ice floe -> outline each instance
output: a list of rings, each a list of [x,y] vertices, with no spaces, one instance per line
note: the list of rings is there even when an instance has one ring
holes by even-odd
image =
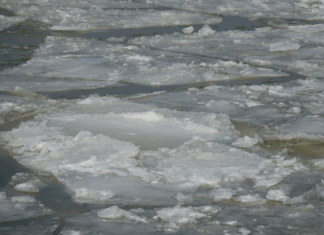
[[[16,86],[22,86],[30,91],[54,91],[80,89],[90,89],[112,85],[118,85],[119,82],[124,82],[155,86],[168,85],[183,84],[244,78],[275,77],[288,76],[288,74],[271,69],[254,67],[247,64],[230,61],[217,60],[205,58],[200,56],[169,52],[164,52],[148,48],[124,44],[110,43],[104,40],[54,37],[49,36],[35,53],[33,58],[26,63],[12,69],[8,69],[0,73],[0,80],[1,85],[0,90],[6,91],[10,91]]]
[[[168,0],[151,0],[150,3],[154,6],[172,7],[172,8],[196,12],[201,12],[211,14],[242,16],[247,17],[254,20],[260,18],[269,18],[272,20],[296,19],[317,20],[323,20],[323,14],[322,10],[324,6],[322,1],[310,1],[306,0],[290,1],[291,0],[283,1],[250,1],[246,0],[242,1],[238,0],[213,0],[201,1],[189,0],[180,4],[176,1]],[[141,0],[140,2],[144,3],[149,1]]]
[[[201,13],[188,12],[179,10],[165,10],[155,9],[151,5],[125,1],[97,1],[91,2],[81,1],[72,1],[68,3],[64,1],[35,1],[26,2],[16,1],[4,1],[0,6],[13,12],[18,16],[40,21],[47,24],[52,25],[51,30],[71,30],[75,31],[80,30],[106,29],[121,28],[137,28],[155,26],[186,25],[197,24],[216,24],[221,22],[221,18],[216,16],[212,17]]]
[[[168,51],[208,56],[221,59],[240,61],[253,65],[275,69],[280,69],[311,77],[323,77],[323,69],[322,65],[323,61],[322,51],[323,35],[323,31],[314,29],[322,28],[322,24],[310,26],[315,30],[311,34],[290,26],[284,25],[280,28],[275,29],[268,27],[258,28],[252,31],[242,31],[238,30],[221,32],[212,32],[205,26],[198,31],[198,33],[186,34],[176,33],[172,35],[146,36],[139,37],[129,40],[130,43],[142,46],[148,46]],[[204,31],[209,32],[202,36]]]
[[[207,86],[202,89],[190,90],[155,96],[145,97],[137,100],[132,98],[132,100],[140,103],[153,104],[159,107],[164,107],[181,110],[199,112],[220,112],[228,114],[231,119],[250,123],[259,126],[260,130],[246,137],[237,140],[233,145],[242,147],[252,146],[263,141],[259,136],[254,136],[257,134],[266,139],[276,139],[285,140],[296,138],[300,139],[319,140],[323,139],[324,135],[323,128],[323,119],[321,115],[324,109],[323,83],[322,79],[308,78],[304,80],[299,80],[279,85],[226,86]]]
[[[21,124],[19,128],[0,134],[5,141],[6,148],[10,150],[18,162],[34,170],[52,174],[64,185],[73,196],[73,200],[79,203],[97,203],[101,204],[116,203],[146,205],[152,204],[171,205],[178,201],[186,202],[183,197],[190,199],[195,191],[201,187],[218,188],[228,184],[229,189],[224,191],[216,191],[208,196],[215,201],[227,200],[237,193],[230,188],[231,182],[239,182],[248,179],[255,181],[255,188],[270,187],[277,184],[293,172],[304,169],[296,159],[287,160],[283,157],[277,156],[270,160],[258,155],[227,146],[233,144],[244,148],[253,146],[260,139],[247,137],[239,139],[236,131],[226,114],[216,113],[182,112],[165,109],[155,108],[151,106],[133,103],[110,97],[89,96],[91,97],[71,102],[67,107],[54,112],[38,115],[32,120]]]

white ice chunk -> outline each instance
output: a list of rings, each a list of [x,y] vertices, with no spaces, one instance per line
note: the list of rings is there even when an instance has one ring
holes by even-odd
[[[297,50],[301,47],[300,46],[299,44],[293,43],[287,41],[285,42],[281,42],[270,44],[270,52],[286,51]]]
[[[324,31],[324,24],[318,24],[314,25],[304,25],[292,26],[288,26],[288,30],[289,30],[300,33],[305,33],[309,34],[318,33]]]
[[[11,198],[12,203],[13,202],[28,203],[35,203],[35,198],[28,196],[15,196]]]
[[[262,103],[255,101],[251,100],[247,100],[246,102],[245,100],[245,104],[249,107],[254,107],[264,105]]]
[[[162,120],[163,119],[163,115],[159,114],[155,112],[149,111],[150,112],[138,113],[126,113],[122,114],[123,117],[131,119],[137,119],[142,120],[148,122],[157,122]]]
[[[316,167],[324,168],[324,160],[317,160],[319,161],[315,161],[314,164]]]
[[[324,198],[324,187],[322,182],[322,185],[318,184],[316,186],[316,191],[318,198],[323,200]]]
[[[238,138],[234,143],[233,141],[232,145],[238,147],[249,148],[258,143],[258,139],[254,138],[251,138],[247,136],[242,137],[244,138]]]
[[[29,182],[25,183],[22,183],[15,186],[14,189],[21,192],[32,193],[38,193],[39,191],[37,187],[33,184]]]
[[[216,33],[216,31],[212,29],[209,25],[204,25],[198,32],[198,36],[201,37],[206,37],[212,35]]]
[[[283,190],[279,189],[272,189],[274,190],[269,190],[266,196],[266,199],[276,201],[282,201],[282,202],[286,200],[287,199],[287,195],[286,194]]]
[[[79,203],[85,203],[89,202],[96,203],[104,203],[109,202],[109,199],[113,197],[115,194],[113,191],[109,190],[98,191],[94,190],[90,190],[86,188],[80,188],[76,190],[76,193],[73,197],[74,200]]]
[[[251,233],[251,231],[243,227],[238,231],[240,231],[242,235],[247,235]]]
[[[220,188],[218,189],[213,190],[207,195],[215,197],[214,198],[213,202],[218,202],[223,200],[227,200],[231,199],[235,194],[236,196],[236,192],[234,190],[222,188]]]
[[[192,34],[190,33],[194,32],[194,28],[191,26],[189,27],[187,27],[182,30],[184,32],[182,33],[188,34]]]
[[[189,202],[193,200],[192,196],[188,195],[185,195],[181,193],[179,193],[173,197],[176,199],[178,199],[176,200],[180,203]]]
[[[114,220],[119,219],[127,219],[138,222],[147,223],[147,220],[144,218],[138,216],[128,211],[120,209],[118,206],[113,206],[106,209],[99,211],[97,215],[101,218]]]
[[[6,193],[4,192],[0,192],[0,200],[3,200],[7,198]]]
[[[257,205],[261,205],[266,203],[268,201],[257,194],[254,195],[244,195],[236,197],[235,201],[236,201],[248,204]]]
[[[163,220],[167,221],[170,223],[178,224],[197,223],[197,220],[207,218],[207,214],[204,214],[209,210],[205,211],[204,208],[194,207],[181,207],[180,205],[170,208],[164,208],[157,211],[157,216]],[[217,209],[216,208],[217,214],[221,210]]]

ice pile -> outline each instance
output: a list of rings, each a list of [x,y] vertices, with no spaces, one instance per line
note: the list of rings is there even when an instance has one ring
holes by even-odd
[[[125,82],[149,85],[166,85],[183,84],[244,78],[275,77],[288,76],[288,74],[268,68],[259,68],[246,64],[220,60],[207,59],[200,56],[169,52],[168,51],[162,52],[157,50],[125,44],[110,43],[104,40],[72,38],[47,37],[45,41],[35,53],[33,58],[26,63],[12,69],[6,71],[0,72],[1,80],[1,90],[6,91],[12,90],[16,85],[20,86],[23,84],[24,88],[33,91],[50,91],[80,89],[88,89],[118,84],[118,82]]]
[[[71,30],[75,31],[80,30],[106,29],[127,28],[136,28],[156,26],[188,25],[197,24],[216,24],[221,22],[221,18],[216,16],[212,17],[196,12],[189,12],[169,9],[167,10],[154,9],[150,5],[124,1],[103,1],[99,0],[90,2],[78,0],[69,2],[52,0],[48,1],[42,1],[32,0],[27,2],[2,0],[1,7],[9,10],[13,12],[18,16],[40,21],[47,24],[52,25],[51,30]],[[149,7],[151,9],[144,9]]]

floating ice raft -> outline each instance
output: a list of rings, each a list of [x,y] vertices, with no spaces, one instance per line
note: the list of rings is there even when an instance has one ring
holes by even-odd
[[[117,82],[126,82],[147,85],[168,85],[185,84],[210,81],[230,80],[244,78],[276,77],[289,76],[288,74],[275,70],[267,68],[260,68],[246,64],[229,61],[217,60],[200,56],[150,49],[127,44],[122,44],[110,43],[104,40],[54,37],[47,37],[45,41],[35,53],[33,58],[26,63],[12,69],[0,72],[0,90],[7,91],[13,89],[15,85],[22,86],[31,91],[54,91],[78,89],[89,89],[119,84]]]
[[[269,161],[260,156],[234,148],[230,145],[237,139],[235,130],[226,114],[214,114],[182,112],[156,108],[146,105],[137,104],[109,97],[91,96],[85,99],[74,101],[66,108],[48,114],[38,115],[34,120],[23,123],[18,128],[11,131],[2,133],[1,137],[6,141],[6,148],[12,152],[18,162],[31,169],[53,174],[69,191],[73,196],[73,200],[80,203],[118,203],[140,205],[172,205],[182,198],[178,193],[187,193],[192,194],[203,185],[212,188],[217,188],[230,182],[248,179],[255,181],[256,187],[269,187],[278,183],[286,176],[301,168],[298,162],[292,164],[287,167],[280,166],[278,160]],[[263,172],[264,167],[278,167],[276,172],[269,171]]]
[[[180,34],[153,36],[143,36],[129,40],[129,43],[141,46],[148,46],[171,52],[186,53],[208,56],[223,59],[231,59],[240,60],[251,65],[259,66],[265,68],[281,69],[306,76],[313,77],[323,77],[324,71],[322,64],[324,60],[322,42],[323,44],[324,33],[321,29],[323,24],[318,25],[309,25],[311,31],[307,31],[302,28],[291,26],[283,25],[281,29],[273,29],[269,27],[258,28],[253,31],[242,31],[238,30],[204,34],[205,27],[201,28],[197,33],[187,34]]]
[[[293,82],[277,85],[228,86],[207,86],[202,89],[191,88],[186,91],[174,92],[171,94],[162,94],[153,96],[128,98],[136,102],[154,105],[161,108],[168,108],[193,112],[220,112],[228,114],[231,119],[256,125],[256,131],[258,135],[263,135],[263,137],[272,139],[276,138],[283,139],[304,138],[312,140],[323,140],[324,136],[324,122],[321,115],[324,109],[324,98],[323,94],[324,88],[324,83],[322,79],[309,78],[304,80],[298,80]]]

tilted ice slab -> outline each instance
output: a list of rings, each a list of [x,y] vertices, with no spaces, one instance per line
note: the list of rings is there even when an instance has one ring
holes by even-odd
[[[104,40],[51,37],[47,37],[45,41],[35,53],[33,58],[26,63],[12,69],[6,71],[0,72],[0,90],[11,90],[16,85],[21,86],[22,82],[24,88],[33,91],[50,91],[76,89],[90,89],[96,87],[101,87],[109,85],[113,85],[119,82],[126,82],[149,85],[161,85],[184,84],[209,81],[227,80],[245,78],[273,77],[286,76],[288,75],[282,72],[266,68],[259,68],[245,64],[228,61],[217,60],[194,55],[190,55],[157,50],[124,44],[110,43]]]
[[[40,113],[45,112],[53,111],[60,107],[65,107],[66,103],[62,100],[58,101],[59,100],[49,100],[44,97],[17,87],[15,87],[11,93],[11,96],[5,95],[0,96],[0,124],[2,124],[16,120],[20,118],[31,117]]]
[[[278,138],[283,139],[301,138],[320,139],[324,139],[324,121],[322,115],[324,111],[324,83],[322,79],[309,78],[305,80],[301,80],[279,85],[263,85],[241,86],[208,86],[201,89],[192,88],[186,91],[174,92],[171,94],[163,94],[141,98],[131,97],[132,101],[149,104],[153,104],[159,107],[168,108],[193,112],[220,112],[228,114],[231,119],[250,123],[258,126],[262,129],[261,134]]]
[[[52,174],[64,185],[73,196],[73,200],[80,203],[114,203],[146,205],[171,205],[176,203],[174,196],[181,201],[180,192],[192,194],[201,186],[213,188],[224,187],[229,182],[235,181],[239,182],[248,179],[255,181],[255,187],[269,187],[276,184],[300,167],[298,161],[288,165],[279,165],[284,161],[284,157],[278,157],[271,160],[267,160],[257,155],[230,146],[237,138],[235,129],[225,114],[216,114],[181,112],[132,103],[109,97],[90,96],[86,99],[71,102],[67,108],[48,114],[38,115],[34,120],[23,123],[18,128],[1,134],[2,138],[6,141],[5,145],[19,163],[34,170]]]
[[[23,17],[8,17],[0,14],[0,31],[1,31],[5,29],[10,27],[11,26],[21,22],[25,20],[25,18]]]
[[[202,12],[212,14],[243,16],[253,19],[263,18],[292,19],[303,19],[313,20],[311,19],[323,20],[323,14],[322,10],[324,6],[322,1],[303,0],[295,1],[290,0],[282,1],[270,1],[228,0],[208,0],[202,1],[188,0],[184,1],[162,0],[153,0],[149,2],[152,6],[171,7],[177,9],[186,10],[196,12]],[[148,2],[147,0],[142,0],[139,2]]]
[[[302,26],[287,26],[283,25],[281,29],[274,29],[267,27],[263,28],[259,28],[253,31],[231,31],[210,33],[206,35],[200,32],[206,30],[203,28],[196,33],[189,34],[177,33],[172,35],[144,36],[130,40],[129,43],[153,47],[168,51],[183,53],[188,53],[238,61],[242,61],[252,65],[286,70],[306,76],[313,77],[323,77],[324,69],[322,65],[324,60],[323,51],[324,33],[322,29],[324,25],[309,25],[310,29],[306,31]]]
[[[199,13],[171,10],[141,9],[137,8],[147,8],[144,4],[130,3],[123,1],[70,1],[72,2],[50,0],[45,2],[33,1],[27,4],[20,1],[7,1],[1,6],[12,11],[17,15],[36,20],[52,25],[51,30],[71,30],[75,31],[80,30],[106,29],[127,28],[136,28],[156,26],[191,25],[192,24],[216,24],[221,22],[221,18],[216,16],[212,17]],[[129,9],[120,9],[122,8],[131,8]]]

